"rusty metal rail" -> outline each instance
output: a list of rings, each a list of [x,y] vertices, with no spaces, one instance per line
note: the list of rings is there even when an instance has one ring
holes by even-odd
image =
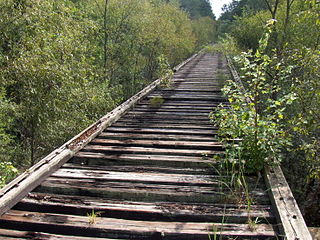
[[[223,146],[216,139],[217,128],[208,121],[208,114],[220,103],[226,101],[220,90],[224,80],[217,78],[221,72],[229,74],[226,61],[222,56],[202,53],[194,56],[179,66],[173,78],[171,86],[161,86],[161,79],[155,82],[52,153],[27,172],[3,189],[0,193],[0,239],[170,239],[278,239],[282,237],[282,222],[277,217],[278,212],[268,194],[274,194],[267,186],[269,180],[253,176],[246,176],[252,200],[250,209],[241,192],[235,195],[228,186],[228,179],[223,172],[217,172],[219,163],[212,160],[213,155],[223,153]],[[248,224],[248,218],[253,220]]]

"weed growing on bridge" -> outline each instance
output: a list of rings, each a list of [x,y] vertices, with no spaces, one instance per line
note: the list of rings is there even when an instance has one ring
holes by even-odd
[[[150,104],[153,108],[157,108],[161,106],[164,102],[164,100],[162,96],[155,96],[151,98],[149,102]]]
[[[96,223],[96,221],[97,217],[101,216],[102,212],[95,212],[95,211],[93,208],[91,213],[87,213],[88,221],[89,224],[92,225]]]

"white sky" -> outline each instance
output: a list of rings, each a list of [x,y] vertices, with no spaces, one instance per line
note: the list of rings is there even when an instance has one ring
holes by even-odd
[[[221,8],[222,8],[224,4],[227,4],[233,1],[231,0],[210,0],[210,1],[212,8],[213,12],[215,15],[217,19],[218,19],[220,15],[222,12]]]

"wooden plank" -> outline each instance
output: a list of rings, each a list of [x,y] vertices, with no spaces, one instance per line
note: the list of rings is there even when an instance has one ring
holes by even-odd
[[[272,214],[271,210],[271,206],[265,205],[252,205],[249,212],[247,205],[223,204],[216,204],[172,202],[144,202],[122,201],[113,201],[102,199],[89,197],[77,196],[67,197],[64,195],[33,193],[24,199],[13,208],[19,210],[35,212],[54,213],[85,216],[93,211],[101,213],[100,217],[109,217],[125,219],[140,220],[148,219],[149,221],[162,220],[160,221],[205,222],[217,222],[240,223],[247,223],[249,217],[253,219],[260,218],[259,223],[275,223],[275,218]]]
[[[211,186],[222,190],[230,182],[230,177],[223,175],[216,175],[194,172],[192,174],[184,172],[152,171],[148,171],[148,169],[130,169],[132,171],[122,171],[116,168],[113,171],[105,167],[70,168],[70,166],[60,169],[51,175],[56,178],[79,179],[94,179],[98,181],[108,182],[127,182],[148,183],[184,185]],[[260,178],[253,176],[246,177],[246,181],[249,190],[265,191],[266,189]],[[77,167],[74,164],[73,167]]]
[[[221,184],[219,178],[208,175],[185,174],[179,173],[148,172],[137,172],[133,171],[129,172],[114,171],[110,171],[99,169],[79,169],[61,168],[50,176],[58,178],[77,179],[94,179],[105,182],[109,181],[128,182],[140,182],[159,183],[163,184],[170,183],[174,183],[178,185],[185,185],[218,186]],[[223,181],[223,177],[221,177],[221,181]]]
[[[188,141],[190,142],[177,141],[167,140],[169,141],[151,139],[149,140],[134,140],[130,139],[120,140],[105,139],[101,138],[96,138],[89,143],[91,144],[104,145],[111,146],[109,145],[115,146],[119,146],[119,145],[123,146],[152,147],[161,147],[161,148],[165,147],[169,149],[175,148],[176,149],[180,148],[187,149],[193,149],[222,150],[224,149],[223,145],[219,142],[212,141],[204,142]]]
[[[216,136],[217,131],[215,130],[209,130],[201,129],[203,130],[181,129],[161,128],[139,128],[119,127],[110,127],[104,132],[116,132],[145,133],[150,133],[161,134],[159,133],[167,134],[171,134],[190,135],[199,135],[210,136],[214,137],[215,134]]]
[[[77,237],[68,235],[64,235],[50,234],[42,232],[26,231],[18,231],[14,230],[0,229],[0,239],[10,240],[25,239],[50,240],[78,240],[88,240],[93,239],[90,237]],[[116,239],[104,238],[98,238],[101,240],[114,240]],[[116,240],[120,240],[122,239],[118,239]]]
[[[151,154],[151,155],[155,154],[160,155],[162,154],[167,155],[176,155],[178,154],[188,156],[197,156],[210,157],[214,155],[220,155],[224,152],[217,150],[205,150],[207,149],[200,150],[196,149],[192,150],[186,149],[169,149],[165,148],[137,147],[131,147],[125,146],[127,147],[119,146],[110,146],[92,145],[88,145],[83,148],[84,151],[86,151],[104,153],[122,153],[120,154],[126,153]]]
[[[132,113],[138,112],[137,113],[141,112],[144,113],[150,112],[155,113],[161,112],[162,113],[168,113],[173,114],[177,113],[182,114],[191,114],[189,113],[200,115],[204,115],[208,116],[208,115],[213,109],[214,108],[204,110],[194,109],[188,109],[190,110],[180,108],[178,107],[169,109],[164,107],[158,108],[158,106],[152,107],[154,106],[151,106],[148,108],[135,107],[132,111]]]
[[[150,120],[148,119],[161,121],[164,120],[168,120],[187,121],[197,121],[210,122],[208,116],[190,116],[180,115],[166,114],[168,115],[154,114],[151,113],[147,114],[127,114],[125,118],[140,119]]]
[[[250,229],[248,224],[212,223],[195,223],[191,222],[187,223],[183,222],[136,221],[130,220],[110,218],[97,217],[92,225],[89,222],[88,217],[69,215],[49,214],[41,213],[12,210],[3,216],[0,223],[7,226],[15,226],[26,230],[31,228],[35,230],[44,229],[49,233],[60,234],[64,232],[71,232],[75,235],[85,234],[85,236],[96,237],[105,237],[151,239],[168,239],[172,240],[177,239],[208,239],[208,234],[219,236],[222,235],[229,238],[235,237],[238,239],[243,239],[255,237],[259,239],[266,239],[275,238],[276,234],[272,225],[266,224],[258,224],[255,229]],[[217,229],[214,231],[211,229]]]
[[[136,116],[145,115],[150,115],[148,114],[157,115],[162,115],[167,116],[165,115],[173,116],[171,115],[187,117],[189,116],[204,117],[208,118],[209,112],[196,112],[198,111],[190,112],[183,112],[177,111],[173,113],[174,112],[166,111],[162,111],[162,109],[158,109],[155,111],[143,111],[145,110],[140,111],[136,109],[134,109],[128,112],[129,115],[132,115],[131,114]]]
[[[200,168],[188,167],[186,166],[182,167],[163,166],[160,164],[148,165],[142,164],[137,161],[135,165],[122,164],[118,164],[114,163],[113,165],[88,165],[72,163],[68,163],[63,165],[64,169],[68,168],[72,169],[76,169],[97,170],[109,171],[124,172],[139,172],[139,173],[143,172],[148,173],[148,172],[156,173],[160,173],[183,174],[194,174],[207,175],[211,175],[216,172],[212,169],[206,168]]]
[[[197,142],[206,141],[217,141],[217,139],[212,136],[192,135],[169,134],[153,134],[155,133],[150,134],[136,133],[106,132],[104,132],[99,135],[99,138],[116,139],[129,139],[136,140],[134,139],[149,140],[153,139],[162,140],[167,140],[186,141],[184,142],[193,141],[199,141]]]
[[[202,89],[177,89],[161,88],[163,89],[158,89],[153,92],[155,94],[160,94],[158,93],[165,94],[177,94],[181,93],[185,94],[188,93],[192,94],[196,93],[198,95],[202,94],[209,95],[215,93],[215,94],[220,93],[221,93],[221,89],[219,88],[218,88],[214,91],[206,89],[200,88]]]
[[[288,184],[279,165],[271,168],[266,168],[264,174],[267,185],[270,189],[270,197],[272,201],[276,211],[278,219],[281,224],[280,229],[285,239],[292,240],[290,239],[296,240],[300,239],[307,240],[311,240],[312,238],[310,233],[304,221],[303,217],[295,200]]]
[[[236,195],[223,185],[219,186],[203,186],[199,184],[178,183],[160,182],[142,182],[101,181],[93,179],[63,179],[54,177],[50,177],[43,182],[40,186],[35,189],[35,192],[83,196],[99,197],[103,198],[124,200],[137,201],[159,201],[200,203],[233,203],[246,202],[244,192],[240,192]],[[269,204],[269,201],[264,189],[257,189],[250,192],[253,205],[254,204]]]
[[[85,196],[127,201],[148,201],[146,202],[161,201],[188,202],[193,203],[193,202],[212,203],[220,203],[225,202],[225,199],[229,199],[229,193],[218,192],[211,188],[206,187],[173,185],[153,185],[149,183],[144,184],[119,182],[107,182],[103,184],[88,180],[85,182],[78,179],[76,180],[72,179],[67,182],[62,181],[59,179],[52,178],[47,180],[34,190],[35,192],[71,195],[78,196]],[[263,199],[262,195],[255,196],[255,201],[259,204],[268,204],[268,202]],[[235,201],[237,200],[230,199],[230,201]]]
[[[132,121],[129,121],[125,122],[118,122],[112,125],[114,127],[133,127],[138,128],[136,127],[143,128],[141,127],[156,128],[171,128],[180,129],[178,128],[187,129],[209,129],[214,130],[218,128],[213,127],[212,124],[209,123],[201,125],[197,125],[189,123],[179,123],[181,124],[175,123],[169,123],[171,124],[165,123],[165,124],[157,122],[142,122]]]
[[[184,111],[182,110],[193,111],[195,110],[200,111],[211,111],[218,105],[206,106],[196,106],[188,105],[166,104],[162,104],[161,107],[162,110],[179,110]],[[152,107],[150,104],[137,104],[134,109],[152,110],[154,110],[149,108]]]
[[[172,167],[192,167],[211,168],[211,170],[215,163],[212,160],[204,159],[200,156],[193,156],[167,155],[153,155],[129,154],[125,154],[117,155],[98,153],[82,152],[78,152],[73,159],[69,162],[77,163],[83,165],[98,165],[107,166],[115,164],[120,165],[130,165],[143,164],[146,166],[155,166],[153,165]]]
[[[203,125],[207,126],[211,124],[209,119],[192,119],[174,118],[151,118],[143,118],[145,117],[138,118],[134,118],[125,116],[121,119],[124,121],[128,122],[145,123],[158,123],[160,122],[164,124],[165,122],[169,126],[172,124],[180,124],[178,123],[187,124],[199,124],[199,126],[203,126]]]
[[[195,106],[193,107],[202,106],[209,107],[214,106],[220,103],[215,103],[211,101],[197,101],[185,100],[181,101],[169,100],[167,101],[166,101],[160,106],[168,106],[172,105],[176,106],[180,107],[179,106],[183,107],[184,106]],[[150,100],[148,99],[144,99],[140,101],[139,104],[150,104]],[[138,104],[137,106],[139,106]]]

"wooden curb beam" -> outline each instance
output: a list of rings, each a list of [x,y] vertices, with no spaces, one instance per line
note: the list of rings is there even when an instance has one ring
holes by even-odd
[[[75,155],[79,151],[106,128],[115,122],[127,112],[140,100],[153,90],[160,84],[162,79],[157,79],[138,93],[104,116],[99,120],[57,149],[52,152],[7,185],[0,191],[0,217],[21,200],[31,191],[41,184],[41,182],[49,176]],[[174,71],[177,71],[197,56],[199,54],[195,54],[174,68]]]
[[[276,167],[266,168],[264,173],[265,181],[268,186],[269,190],[269,195],[275,209],[274,209],[279,222],[283,225],[278,227],[283,235],[284,239],[293,240],[312,240],[311,235],[306,225],[303,217],[298,206],[289,186],[282,171],[280,166],[274,166]]]
[[[267,185],[270,198],[273,204],[274,210],[276,214],[277,220],[283,224],[278,227],[281,233],[283,238],[289,240],[312,240],[311,235],[306,225],[306,224],[294,197],[282,171],[280,166],[276,166],[272,167],[265,167],[264,174],[264,178]],[[234,80],[240,87],[242,91],[246,91],[240,77],[232,63],[231,59],[227,55],[227,62],[229,66],[230,71]]]

